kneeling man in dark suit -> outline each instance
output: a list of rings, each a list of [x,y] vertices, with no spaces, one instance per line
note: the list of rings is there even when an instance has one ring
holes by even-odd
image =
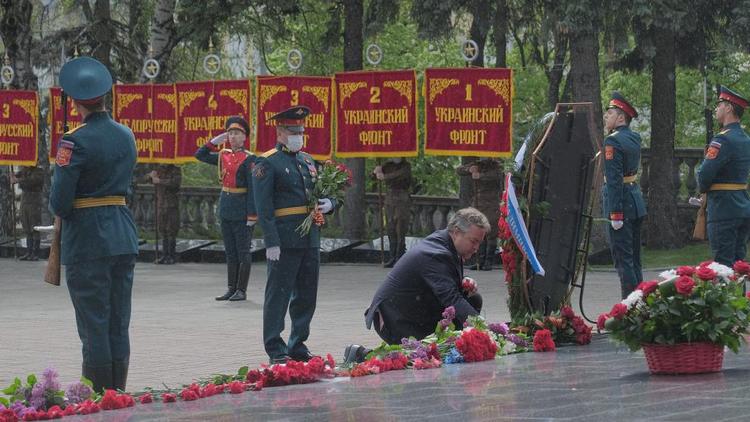
[[[411,248],[397,263],[377,291],[373,300],[365,315],[368,330],[374,324],[376,331],[383,340],[390,344],[400,344],[402,338],[414,337],[421,339],[434,332],[436,325],[442,318],[442,311],[452,305],[456,312],[456,324],[463,324],[469,315],[477,315],[481,310],[482,300],[475,288],[466,293],[462,288],[463,272],[463,262],[475,254],[490,229],[488,218],[475,208],[465,208],[456,212],[449,221],[446,229],[436,231]]]

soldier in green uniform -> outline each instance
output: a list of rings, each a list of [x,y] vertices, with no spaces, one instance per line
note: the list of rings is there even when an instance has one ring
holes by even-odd
[[[259,222],[264,234],[268,271],[263,314],[263,333],[265,349],[272,363],[282,363],[288,360],[307,361],[313,356],[304,343],[309,337],[310,325],[316,305],[320,257],[320,228],[314,224],[308,234],[302,235],[295,230],[311,211],[308,207],[310,196],[317,178],[316,164],[310,155],[300,151],[303,146],[304,119],[309,113],[309,108],[297,105],[275,115],[270,119],[276,123],[277,145],[259,157],[253,172],[253,182]],[[332,213],[336,206],[335,200],[325,198],[320,200],[317,209],[324,214]],[[288,308],[291,321],[291,330],[287,344],[281,337]]]
[[[130,187],[137,154],[134,134],[130,129],[112,120],[105,107],[105,95],[110,91],[112,84],[110,73],[103,64],[90,57],[79,57],[65,64],[60,71],[59,80],[64,92],[73,99],[74,107],[83,119],[83,125],[66,133],[59,143],[49,201],[50,211],[61,219],[61,263],[65,265],[67,285],[75,310],[78,332],[83,345],[83,376],[92,380],[95,390],[110,389],[125,389],[130,356],[129,329],[134,265],[138,251],[136,227],[125,199]]]
[[[157,264],[173,264],[177,261],[176,250],[176,240],[180,225],[179,192],[181,184],[181,168],[170,163],[165,165],[159,165],[148,174],[152,183],[155,187],[155,191],[157,206],[157,222],[159,233],[162,237],[162,250],[163,256],[158,260]]]
[[[639,134],[630,130],[629,126],[632,119],[638,115],[634,107],[618,92],[613,92],[612,98],[604,115],[604,126],[609,135],[604,139],[605,158],[604,162],[605,180],[602,196],[604,213],[609,219],[608,237],[613,258],[620,280],[622,298],[626,298],[643,279],[641,266],[640,247],[641,249],[640,235],[643,218],[646,214],[646,208],[636,177],[640,163],[641,138]]]
[[[246,300],[246,291],[249,281],[251,266],[251,245],[254,228],[257,220],[251,178],[251,174],[256,158],[252,153],[244,149],[245,141],[250,132],[250,127],[246,120],[240,116],[231,116],[225,123],[226,132],[217,136],[198,149],[195,156],[200,161],[217,166],[222,186],[219,203],[219,212],[222,235],[224,242],[227,266],[228,289],[224,294],[215,298],[217,300],[242,301]],[[229,148],[219,148],[225,141],[229,141]]]
[[[747,99],[722,85],[715,111],[716,120],[721,124],[722,128],[712,139],[706,150],[704,160],[698,172],[697,177],[700,192],[706,192],[707,231],[710,246],[716,262],[731,267],[736,260],[745,260],[748,238],[750,234],[750,197],[747,191],[747,183],[750,170],[750,139],[740,125],[740,120],[748,103]]]
[[[406,250],[405,239],[411,220],[411,202],[410,191],[412,183],[411,164],[402,158],[392,158],[383,164],[375,167],[373,173],[378,180],[385,182],[387,190],[385,196],[385,214],[387,218],[387,232],[389,239],[390,252],[391,258],[383,267],[391,269]]]
[[[498,259],[497,246],[498,227],[500,196],[502,191],[503,177],[503,169],[501,163],[494,159],[483,157],[476,161],[459,166],[456,171],[459,176],[471,176],[474,186],[474,190],[472,198],[472,206],[484,214],[490,222],[490,229],[485,240],[480,247],[476,256],[481,270],[488,271],[492,269]]]
[[[32,228],[41,224],[42,192],[44,181],[44,170],[36,166],[30,166],[26,167],[21,167],[15,174],[11,174],[11,183],[17,183],[22,190],[20,209],[22,227],[26,238],[26,254],[19,258],[22,260],[37,261],[40,247],[40,234]]]

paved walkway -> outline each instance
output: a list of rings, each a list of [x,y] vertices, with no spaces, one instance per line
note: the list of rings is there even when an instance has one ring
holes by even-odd
[[[236,303],[218,302],[212,299],[225,291],[225,264],[181,264],[166,266],[138,263],[136,267],[131,328],[131,360],[128,390],[137,391],[149,386],[156,388],[166,385],[172,388],[215,373],[232,373],[245,364],[255,367],[268,360],[262,346],[262,302],[266,270],[264,263],[253,264],[248,301]],[[74,313],[64,280],[60,288],[42,282],[46,261],[28,262],[0,258],[0,326],[3,332],[0,342],[0,388],[7,386],[14,377],[33,372],[39,374],[50,365],[59,371],[63,385],[76,380],[80,377],[80,344],[76,330]],[[380,340],[376,333],[365,329],[363,314],[378,286],[388,271],[377,265],[346,265],[328,264],[322,266],[317,307],[308,345],[315,354],[332,353],[335,359],[341,360],[345,345],[351,343],[378,345]],[[503,321],[510,318],[505,304],[507,296],[502,271],[496,270],[491,272],[467,271],[466,275],[476,278],[485,302],[483,315],[490,321]],[[590,318],[594,318],[618,300],[618,287],[615,272],[591,272],[588,277],[584,305]]]

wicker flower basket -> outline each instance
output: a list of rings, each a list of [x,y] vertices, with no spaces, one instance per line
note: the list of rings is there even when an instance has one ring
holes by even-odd
[[[652,374],[692,374],[718,372],[722,370],[724,351],[724,346],[711,343],[681,343],[676,345],[643,344],[643,346],[649,369]]]

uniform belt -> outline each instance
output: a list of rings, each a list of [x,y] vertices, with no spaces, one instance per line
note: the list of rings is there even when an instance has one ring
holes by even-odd
[[[222,187],[222,191],[230,193],[247,193],[247,188],[236,188],[226,187]]]
[[[710,186],[709,191],[741,191],[747,189],[747,185],[738,183],[715,183]]]
[[[274,214],[275,217],[281,217],[285,216],[294,215],[308,214],[310,210],[307,206],[299,206],[295,207],[280,208],[275,210]]]
[[[103,197],[79,198],[74,199],[73,208],[77,209],[82,208],[86,208],[106,206],[126,206],[125,196],[105,196]]]
[[[623,183],[635,183],[637,180],[637,175],[632,175],[628,176],[623,176]],[[604,183],[607,183],[606,176],[604,179]]]

